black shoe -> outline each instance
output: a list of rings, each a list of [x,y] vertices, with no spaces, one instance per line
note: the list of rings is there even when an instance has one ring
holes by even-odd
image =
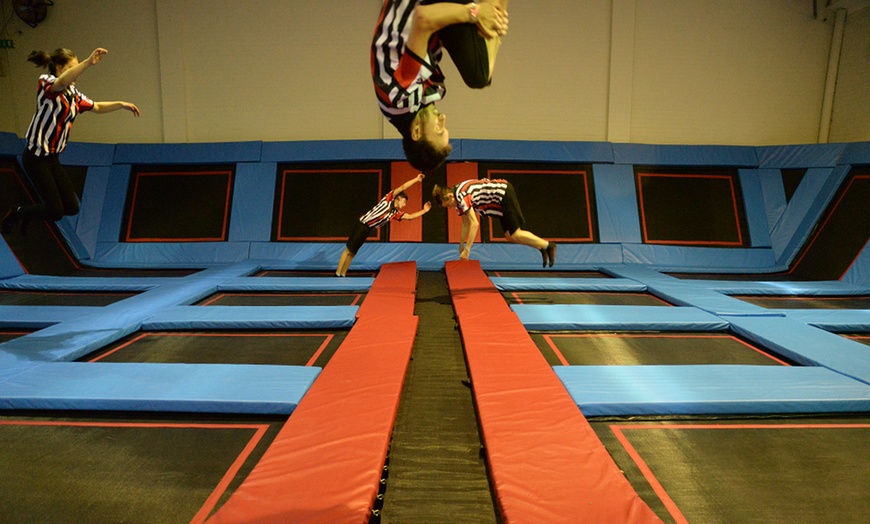
[[[12,209],[10,208],[4,216],[0,225],[0,231],[2,231],[2,234],[7,234],[11,233],[14,227],[15,223],[18,219],[19,212],[21,208],[20,207]]]
[[[549,260],[549,266],[551,267],[554,265],[556,252],[556,243],[552,242],[549,242],[547,248],[546,247],[547,256]]]
[[[543,268],[547,268],[548,258],[548,254],[547,249],[549,248],[542,248],[540,250],[543,262]]]

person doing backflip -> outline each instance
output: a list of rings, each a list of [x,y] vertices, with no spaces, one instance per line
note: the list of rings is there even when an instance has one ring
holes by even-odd
[[[431,208],[431,203],[427,201],[419,212],[407,214],[402,211],[407,204],[408,196],[405,191],[417,183],[421,182],[425,176],[419,173],[417,176],[388,193],[370,210],[361,216],[348,240],[339,260],[335,275],[339,277],[345,277],[348,269],[354,257],[373,229],[379,228],[391,220],[410,220],[418,218],[428,212]]]
[[[506,179],[472,179],[460,183],[452,187],[442,187],[436,184],[433,190],[433,199],[446,208],[455,208],[462,219],[459,247],[461,260],[467,260],[479,228],[478,214],[498,217],[507,241],[537,248],[542,255],[543,267],[551,266],[555,263],[556,243],[545,240],[530,232],[522,229],[525,224],[525,220],[513,187]]]
[[[477,3],[460,0],[385,0],[375,31],[371,49],[371,66],[377,100],[382,113],[400,132],[406,157],[414,168],[424,172],[432,171],[443,163],[451,151],[445,116],[433,105],[445,96],[444,76],[439,65],[444,49],[448,51],[465,83],[471,88],[484,88],[490,84],[501,37],[507,32],[507,0],[481,0]]]

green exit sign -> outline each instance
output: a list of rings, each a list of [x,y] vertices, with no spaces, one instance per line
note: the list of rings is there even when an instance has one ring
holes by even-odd
[[[13,49],[14,47],[14,41],[11,39],[0,39],[0,49]]]

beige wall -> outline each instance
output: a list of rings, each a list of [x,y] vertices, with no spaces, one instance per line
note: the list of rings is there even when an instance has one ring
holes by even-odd
[[[649,143],[762,145],[817,142],[833,22],[813,19],[810,0],[515,0],[510,4],[511,26],[500,53],[493,85],[482,91],[466,89],[448,58],[444,62],[449,94],[441,104],[453,138],[602,141]],[[210,142],[255,140],[362,139],[398,136],[377,110],[370,81],[368,47],[381,0],[345,0],[326,4],[319,0],[59,0],[36,30],[13,18],[4,37],[15,39],[15,50],[1,51],[0,130],[24,134],[32,114],[37,69],[24,61],[30,50],[68,46],[84,58],[96,45],[110,49],[107,59],[81,76],[77,86],[95,100],[125,99],[137,103],[144,114],[136,121],[127,112],[84,116],[77,121],[73,140],[97,142]],[[830,136],[832,141],[870,140],[867,91],[870,50],[869,12],[848,19]]]

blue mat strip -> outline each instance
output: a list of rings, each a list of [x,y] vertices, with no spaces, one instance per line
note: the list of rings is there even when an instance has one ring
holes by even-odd
[[[575,304],[559,305],[525,305],[515,304],[511,306],[527,330],[542,331],[610,330],[643,331],[647,330],[664,331],[723,331],[728,329],[728,322],[696,308],[684,307],[650,306],[618,306]]]
[[[355,306],[177,306],[160,311],[142,323],[142,330],[235,329],[342,329],[352,327],[359,307]]]
[[[820,367],[796,367],[725,365],[679,366],[557,366],[553,368],[585,416],[668,415],[728,415],[870,411],[870,386]]]

